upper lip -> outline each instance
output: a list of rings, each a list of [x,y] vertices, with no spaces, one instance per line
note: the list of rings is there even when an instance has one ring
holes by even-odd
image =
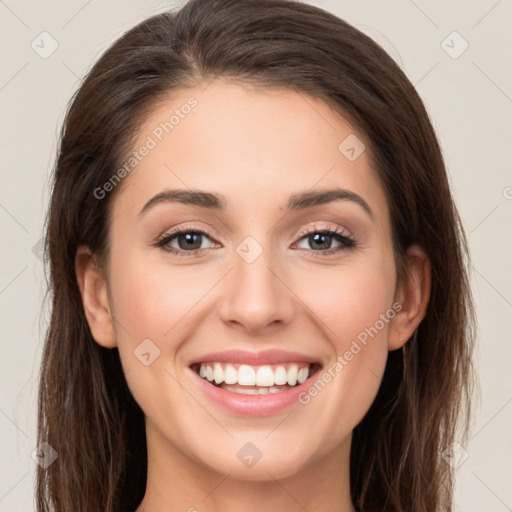
[[[255,352],[236,350],[223,351],[206,354],[191,361],[190,365],[201,363],[214,362],[221,362],[242,364],[246,364],[254,366],[259,366],[269,364],[304,362],[312,364],[321,364],[317,358],[299,353],[282,350],[272,349]]]

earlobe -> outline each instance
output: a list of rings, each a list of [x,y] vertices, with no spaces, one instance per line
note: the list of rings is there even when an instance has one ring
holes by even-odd
[[[88,323],[93,337],[98,344],[106,348],[113,348],[117,345],[107,290],[107,283],[103,272],[99,267],[90,249],[86,246],[80,246],[77,251],[75,259],[75,269],[85,314]]]
[[[413,334],[426,314],[430,297],[431,285],[431,266],[428,257],[423,249],[417,245],[413,245],[406,251],[407,271],[405,276],[397,291],[395,299],[401,306],[401,310],[395,317],[390,326],[389,332],[388,349],[391,351],[401,348]]]

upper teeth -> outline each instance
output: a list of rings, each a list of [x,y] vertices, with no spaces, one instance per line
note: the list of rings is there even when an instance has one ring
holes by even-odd
[[[200,376],[216,383],[236,384],[250,386],[266,386],[283,385],[287,384],[292,386],[303,383],[309,376],[310,365],[306,363],[304,365],[300,365],[293,363],[289,364],[273,365],[253,366],[245,364],[236,365],[228,363],[212,362],[214,363],[201,363],[199,370]]]

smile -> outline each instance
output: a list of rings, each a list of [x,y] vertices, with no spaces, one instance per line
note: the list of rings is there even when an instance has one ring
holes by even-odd
[[[317,365],[306,363],[287,363],[255,366],[247,364],[243,364],[219,362],[209,362],[195,365],[193,369],[198,373],[200,377],[214,385],[231,392],[249,395],[263,395],[269,393],[278,393],[294,387],[305,382],[315,370]]]
[[[279,350],[269,350],[256,352],[229,350],[205,355],[190,362],[189,367],[196,383],[205,397],[212,405],[232,414],[246,416],[264,416],[281,413],[298,403],[298,396],[310,386],[314,375],[321,370],[322,365],[318,359],[302,354]]]

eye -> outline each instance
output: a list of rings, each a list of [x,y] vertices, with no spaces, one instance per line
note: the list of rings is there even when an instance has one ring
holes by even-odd
[[[202,245],[206,237],[211,240],[209,233],[203,230],[190,227],[182,227],[166,233],[160,237],[154,245],[161,248],[169,253],[181,256],[190,255],[196,255],[209,246]]]
[[[355,247],[356,243],[349,235],[336,228],[332,229],[318,229],[315,227],[312,229],[301,231],[300,235],[302,235],[299,242],[303,241],[310,246],[310,248],[316,256],[323,256],[328,255]],[[308,250],[308,247],[300,247],[298,248]],[[339,244],[333,248],[333,243]]]

